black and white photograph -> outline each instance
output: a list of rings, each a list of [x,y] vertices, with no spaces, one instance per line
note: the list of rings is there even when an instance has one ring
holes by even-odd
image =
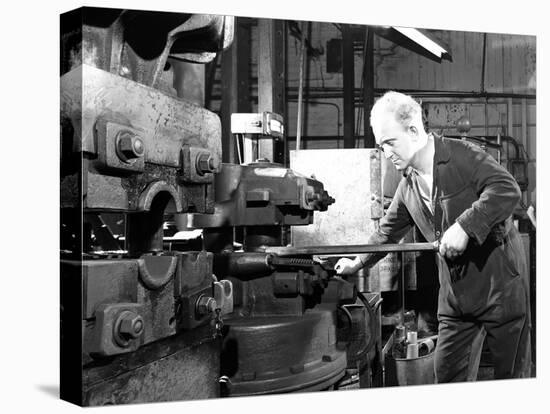
[[[470,10],[470,14],[486,13],[487,23],[469,25],[466,18],[406,19],[406,6],[421,16],[424,9],[400,4],[369,15],[369,5],[347,5],[347,16],[273,4],[258,8],[114,1],[90,3],[49,10],[47,18],[56,23],[47,73],[52,91],[47,111],[49,129],[39,142],[55,144],[42,164],[30,161],[32,186],[44,194],[48,180],[49,195],[21,203],[20,222],[32,224],[22,240],[10,244],[32,255],[34,245],[48,251],[46,259],[35,258],[47,278],[33,288],[34,270],[25,285],[42,301],[25,300],[33,315],[18,318],[28,334],[15,377],[34,377],[34,391],[54,410],[109,406],[125,409],[262,411],[301,410],[443,410],[450,412],[498,407],[497,412],[538,407],[544,373],[544,253],[544,202],[544,163],[536,165],[544,137],[542,27],[493,25],[487,11]],[[468,16],[459,2],[437,16]],[[41,107],[28,101],[18,106],[30,115]],[[14,294],[7,315],[23,305]],[[56,219],[39,215],[42,201]],[[12,178],[19,167],[16,159],[9,162]],[[17,262],[33,265],[28,255]]]

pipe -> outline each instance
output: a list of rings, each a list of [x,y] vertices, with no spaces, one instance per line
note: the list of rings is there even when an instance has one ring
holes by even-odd
[[[370,253],[410,252],[429,251],[435,252],[439,250],[439,242],[426,242],[424,243],[400,243],[396,244],[366,245],[343,245],[321,246],[295,247],[267,246],[262,249],[262,252],[274,254],[281,256],[312,255],[329,255],[327,254],[340,255]]]
[[[465,91],[449,91],[441,90],[435,91],[411,89],[393,89],[396,91],[419,97],[453,97],[492,98],[518,98],[535,99],[537,94],[525,94],[509,93],[487,92]],[[309,87],[309,92],[331,93],[330,98],[342,98],[342,87]],[[375,95],[380,96],[387,92],[388,88],[375,88],[374,91]],[[362,90],[358,88],[355,88],[355,94],[360,99],[362,99]],[[296,90],[296,87],[289,86],[287,88],[287,92],[292,92]],[[289,93],[286,97],[293,97]]]
[[[300,61],[299,72],[298,102],[297,126],[297,130],[296,137],[297,135],[296,146],[296,151],[300,150],[301,137],[302,117],[302,111],[303,89],[303,81],[304,75],[303,73],[304,69],[304,65],[305,57],[304,59],[305,51],[305,35],[304,30],[307,22],[302,22],[301,27],[301,41],[300,56],[299,63]]]
[[[536,94],[530,94],[501,93],[489,92],[482,93],[478,92],[441,91],[415,90],[395,89],[393,90],[421,98],[436,98],[440,97],[445,98],[476,98],[499,99],[513,98],[516,99],[536,99]],[[308,99],[310,96],[315,99],[342,99],[341,87],[313,87],[309,86],[307,94],[304,94],[304,98]],[[298,87],[286,87],[287,95],[287,100],[291,99],[298,100],[298,94],[293,95],[288,92],[297,92]],[[362,95],[362,91],[356,88],[356,101],[363,106]],[[388,89],[375,88],[374,93],[376,97],[382,96]],[[249,101],[253,103],[258,101],[257,96],[251,96]],[[221,95],[213,95],[211,100],[221,100]]]

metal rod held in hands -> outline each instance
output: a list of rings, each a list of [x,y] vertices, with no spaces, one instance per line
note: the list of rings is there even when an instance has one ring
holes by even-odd
[[[364,245],[344,245],[322,246],[290,247],[268,246],[263,249],[264,252],[274,254],[281,256],[314,255],[329,255],[327,254],[340,255],[371,253],[409,252],[431,251],[436,252],[439,250],[439,241],[434,242],[414,243],[381,244],[381,245],[368,244]]]

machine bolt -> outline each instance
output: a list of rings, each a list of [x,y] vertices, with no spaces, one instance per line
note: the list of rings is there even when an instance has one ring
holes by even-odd
[[[320,194],[311,192],[308,192],[306,195],[307,200],[308,202],[312,202],[319,201],[321,198]]]
[[[199,297],[196,303],[195,309],[198,316],[201,317],[214,313],[218,305],[214,298],[207,296],[203,295]]]
[[[218,170],[220,164],[218,158],[212,154],[208,152],[203,152],[198,155],[196,159],[196,169],[198,174],[203,175],[207,173],[211,173]]]
[[[124,130],[118,133],[116,140],[116,146],[117,154],[122,161],[128,162],[135,159],[143,157],[145,152],[145,149],[143,141],[140,137],[130,131]]]
[[[143,318],[139,315],[134,312],[130,311],[123,311],[118,318],[116,325],[118,325],[118,333],[122,338],[127,339],[136,339],[142,334],[144,326]]]

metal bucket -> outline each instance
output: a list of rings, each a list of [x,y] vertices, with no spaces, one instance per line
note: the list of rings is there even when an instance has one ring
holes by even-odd
[[[389,357],[386,361],[386,385],[395,385],[402,386],[411,385],[434,384],[435,380],[434,366],[435,346],[428,354],[415,358],[409,358],[411,359]]]
[[[422,357],[410,359],[395,359],[396,369],[397,385],[401,386],[406,385],[435,384],[434,365],[434,351],[432,353]]]

